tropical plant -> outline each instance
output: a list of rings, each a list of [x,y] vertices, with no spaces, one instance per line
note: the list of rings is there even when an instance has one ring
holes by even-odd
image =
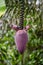
[[[21,27],[20,28],[20,29],[26,26],[26,25],[30,25],[30,29],[28,31],[28,35],[29,39],[27,45],[27,47],[24,53],[23,57],[23,61],[24,65],[43,65],[43,26],[42,13],[41,6],[42,8],[43,4],[39,2],[38,5],[36,0],[31,1],[33,0],[22,0],[22,3],[21,0],[5,0],[6,7],[6,11],[4,15],[1,16],[1,20],[0,21],[4,21],[2,23],[2,27],[0,26],[1,27],[1,31],[2,31],[0,34],[2,34],[0,37],[0,65],[21,65],[22,63],[22,56],[18,51],[16,47],[14,38],[16,31],[12,30],[10,27],[10,25],[15,24]]]

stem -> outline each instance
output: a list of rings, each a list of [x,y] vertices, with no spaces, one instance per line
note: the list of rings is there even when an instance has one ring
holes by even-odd
[[[19,22],[20,29],[23,29],[23,25],[24,17],[24,0],[20,0],[20,24]]]
[[[24,65],[24,63],[23,60],[24,60],[23,57],[24,59],[23,55],[24,57],[23,53],[22,56],[21,65]]]

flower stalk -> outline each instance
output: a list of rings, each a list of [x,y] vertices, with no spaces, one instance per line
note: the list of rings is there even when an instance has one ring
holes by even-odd
[[[23,25],[24,17],[24,0],[20,0],[20,17],[19,28],[22,29],[23,29]]]

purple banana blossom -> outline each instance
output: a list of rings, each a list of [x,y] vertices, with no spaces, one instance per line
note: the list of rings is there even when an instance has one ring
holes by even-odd
[[[28,36],[26,31],[31,27],[29,26],[27,26],[21,30],[19,28],[17,25],[13,25],[10,27],[17,31],[15,35],[15,40],[16,46],[18,50],[21,54],[24,53],[24,52],[26,48],[26,44],[28,41]]]
[[[15,41],[18,51],[22,54],[26,48],[26,44],[28,40],[28,36],[26,31],[24,30],[19,30],[18,32],[17,30],[15,37]]]

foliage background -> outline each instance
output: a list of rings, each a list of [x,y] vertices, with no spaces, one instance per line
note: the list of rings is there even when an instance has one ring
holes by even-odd
[[[24,52],[23,61],[24,62],[24,65],[43,65],[43,20],[41,19],[41,17],[42,16],[40,12],[40,8],[39,11],[35,11],[35,9],[33,10],[34,7],[32,7],[32,9],[29,11],[30,13],[27,15],[26,19],[24,20],[24,27],[25,25],[30,25],[32,27],[28,31],[29,42],[27,43],[27,48],[26,48],[26,51]],[[22,57],[21,54],[18,51],[15,44],[15,46],[14,37],[16,32],[9,27],[8,27],[8,25],[7,25],[8,23],[6,22],[4,23],[4,26],[3,26],[3,24],[0,24],[0,65],[21,65],[21,60],[22,60]],[[3,2],[5,2],[3,0],[0,0],[0,16],[5,13],[6,10],[5,4]],[[29,10],[31,7],[29,7]],[[35,12],[33,13],[34,10]],[[1,26],[3,27],[1,28]],[[3,30],[3,28],[5,29]],[[3,3],[1,4],[1,3]],[[4,26],[6,26],[4,27]],[[27,11],[27,10],[26,11]],[[0,18],[1,19],[1,18]],[[2,21],[2,20],[1,20]],[[2,23],[3,23],[3,22]]]

